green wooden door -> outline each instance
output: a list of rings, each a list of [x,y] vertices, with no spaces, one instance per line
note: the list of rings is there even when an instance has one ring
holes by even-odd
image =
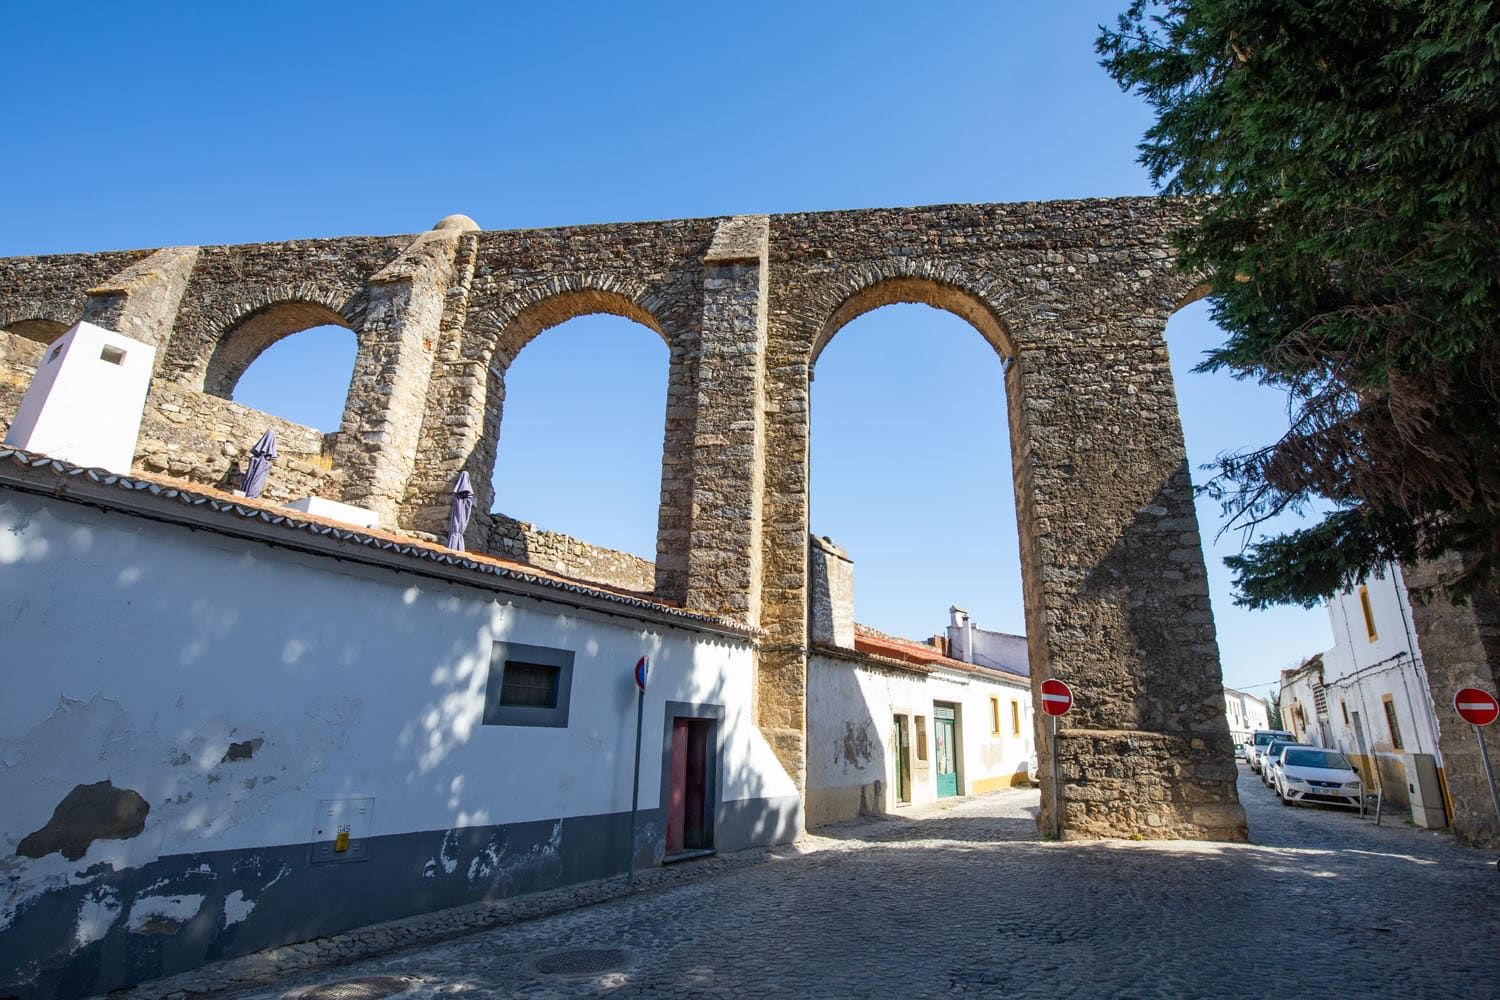
[[[910,779],[910,749],[905,717],[896,715],[893,719],[892,744],[896,798],[898,805],[911,802]]]
[[[955,729],[954,712],[952,708],[941,706],[934,706],[934,726],[936,777],[936,793],[939,798],[956,796],[958,791],[956,764]]]

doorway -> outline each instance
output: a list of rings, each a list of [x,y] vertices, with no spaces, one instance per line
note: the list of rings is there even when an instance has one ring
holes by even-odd
[[[714,761],[715,751],[713,735],[715,719],[674,717],[672,721],[669,767],[669,785],[667,809],[666,851],[668,855],[713,850],[713,836],[711,808],[713,800],[711,781],[715,772]]]
[[[939,798],[957,796],[958,786],[955,709],[950,705],[935,704],[933,712],[934,720],[934,753],[936,769],[936,793]]]
[[[894,780],[897,805],[911,804],[911,777],[910,738],[906,716],[896,715],[893,719],[892,742],[892,758],[894,766]]]

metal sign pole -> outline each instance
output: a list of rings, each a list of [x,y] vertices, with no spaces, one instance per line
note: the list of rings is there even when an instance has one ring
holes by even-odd
[[[631,804],[628,873],[629,877],[633,880],[636,864],[637,819],[643,720],[645,688],[638,688],[636,731],[635,739],[634,772]]]
[[[1497,793],[1492,768],[1483,734],[1483,728],[1477,724],[1473,726],[1477,737],[1487,784],[1496,814],[1497,820],[1500,820],[1500,794]]]
[[[1051,768],[1053,807],[1053,830],[1054,840],[1061,841],[1061,831],[1058,770],[1059,766],[1057,752],[1057,715],[1050,715],[1051,731]]]
[[[644,704],[645,695],[650,673],[650,662],[648,656],[642,656],[635,665],[633,672],[633,679],[638,691],[633,780],[631,802],[628,871],[628,877],[633,880],[636,865],[637,845],[637,824]]]

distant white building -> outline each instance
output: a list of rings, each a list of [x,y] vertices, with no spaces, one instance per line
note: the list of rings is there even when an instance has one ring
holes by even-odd
[[[1388,800],[1401,807],[1409,806],[1413,787],[1428,772],[1437,783],[1442,807],[1446,809],[1442,758],[1430,689],[1400,567],[1391,563],[1383,572],[1335,595],[1327,604],[1335,645],[1293,671],[1284,672],[1280,701],[1284,724],[1306,742],[1337,748],[1355,761],[1369,784],[1382,786]]]
[[[1227,720],[1233,744],[1241,744],[1250,742],[1254,731],[1269,728],[1269,707],[1263,699],[1248,693],[1225,687],[1224,692]]]

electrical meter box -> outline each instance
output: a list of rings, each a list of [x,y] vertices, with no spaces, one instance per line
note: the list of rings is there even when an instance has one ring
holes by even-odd
[[[1448,826],[1448,821],[1434,756],[1429,754],[1404,754],[1402,759],[1411,806],[1412,821],[1419,826],[1430,829],[1438,829]]]

